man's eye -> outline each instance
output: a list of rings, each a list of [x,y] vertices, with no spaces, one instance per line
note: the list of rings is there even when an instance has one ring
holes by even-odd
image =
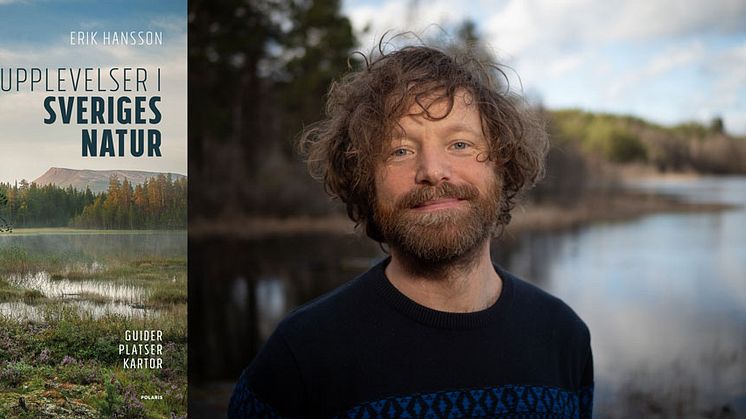
[[[403,148],[398,148],[400,149],[395,149],[391,154],[392,156],[397,157],[402,157],[407,155],[409,151],[408,150]]]
[[[468,148],[469,146],[469,144],[465,142],[461,141],[456,141],[458,142],[453,143],[452,147],[457,150],[463,150]]]

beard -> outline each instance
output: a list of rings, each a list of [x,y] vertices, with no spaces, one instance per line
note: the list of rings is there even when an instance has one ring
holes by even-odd
[[[483,195],[477,188],[468,184],[456,185],[445,182],[435,186],[420,186],[412,190],[393,203],[376,202],[374,217],[386,242],[397,254],[406,270],[413,275],[429,278],[444,278],[456,271],[470,268],[477,262],[481,245],[492,236],[497,224],[500,197],[498,192],[500,185],[496,176]],[[428,201],[449,198],[460,199],[461,204],[453,208],[438,209],[430,211],[422,211],[415,209]]]

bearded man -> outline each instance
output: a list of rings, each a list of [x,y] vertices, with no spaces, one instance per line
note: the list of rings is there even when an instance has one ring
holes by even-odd
[[[390,257],[340,288],[301,307],[284,319],[237,383],[230,406],[230,417],[438,417],[583,418],[592,416],[593,372],[589,330],[580,318],[560,300],[494,265],[489,254],[492,240],[508,222],[517,197],[541,177],[547,146],[546,135],[534,118],[501,88],[499,68],[467,53],[453,55],[425,46],[410,46],[366,60],[366,65],[333,85],[328,96],[327,118],[308,129],[301,138],[312,172],[322,180],[328,192],[345,202],[348,214],[373,239],[387,246]]]

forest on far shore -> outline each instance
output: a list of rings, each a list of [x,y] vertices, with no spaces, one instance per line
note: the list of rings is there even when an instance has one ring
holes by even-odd
[[[49,227],[71,227],[91,229],[184,229],[187,224],[187,178],[174,180],[169,176],[161,174],[134,186],[126,179],[121,180],[114,176],[110,178],[107,191],[99,194],[92,193],[90,189],[80,191],[70,186],[66,188],[50,185],[40,186],[23,180],[12,185],[8,183],[0,183],[0,229],[7,230],[14,228]]]

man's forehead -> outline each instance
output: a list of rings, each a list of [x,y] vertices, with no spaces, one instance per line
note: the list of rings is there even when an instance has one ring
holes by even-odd
[[[440,95],[432,95],[423,100],[412,99],[407,112],[398,119],[391,132],[393,139],[406,135],[405,126],[420,126],[433,121],[439,122],[445,129],[473,131],[481,134],[482,130],[481,112],[474,102],[472,94],[464,90],[458,90],[451,99],[444,94]]]

